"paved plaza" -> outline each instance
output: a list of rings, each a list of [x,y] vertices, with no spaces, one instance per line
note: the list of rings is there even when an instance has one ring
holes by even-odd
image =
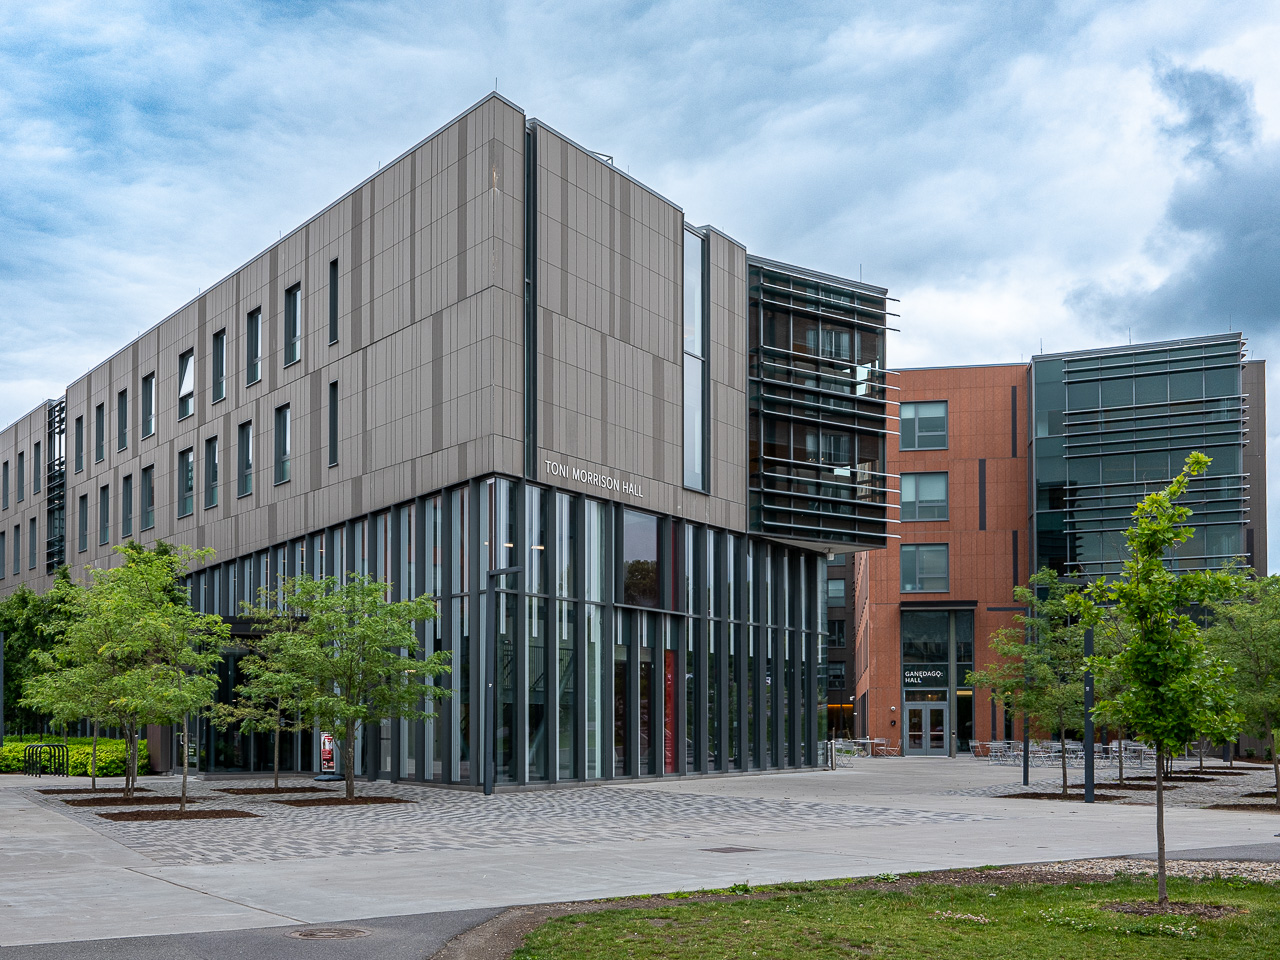
[[[0,777],[0,946],[235,930],[245,943],[295,925],[399,917],[421,948],[510,905],[891,872],[1149,853],[1154,843],[1154,810],[1146,804],[1059,804],[999,796],[1020,784],[1021,770],[971,760],[869,758],[838,771],[607,784],[485,796],[409,784],[358,783],[358,793],[401,797],[414,803],[342,808],[292,808],[263,797],[237,797],[217,792],[221,787],[269,785],[270,780],[190,781],[199,807],[230,807],[257,814],[253,819],[117,824],[37,790],[68,785],[58,778]],[[1280,815],[1215,811],[1172,802],[1166,816],[1169,850],[1210,851],[1231,845],[1280,859]],[[1232,790],[1262,790],[1271,782],[1269,768],[1232,779]],[[176,794],[180,783],[168,777],[145,780],[155,793]],[[366,939],[364,956],[400,956],[394,944],[381,954]],[[1053,771],[1035,770],[1041,789],[1054,787]],[[56,956],[33,946],[14,957]]]

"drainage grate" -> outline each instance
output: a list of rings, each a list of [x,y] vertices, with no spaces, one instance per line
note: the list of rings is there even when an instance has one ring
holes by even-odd
[[[286,935],[296,939],[337,940],[360,938],[369,935],[370,931],[358,928],[330,927],[332,928],[310,928],[299,930],[291,931]]]
[[[733,846],[716,848],[704,848],[702,852],[709,852],[721,854],[733,854],[751,852],[756,852],[757,848],[753,848]]]

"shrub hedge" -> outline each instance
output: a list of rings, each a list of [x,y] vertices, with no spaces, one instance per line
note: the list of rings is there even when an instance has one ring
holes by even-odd
[[[105,777],[125,775],[125,741],[121,739],[100,739],[98,743],[97,762],[97,775]],[[25,750],[28,742],[42,742],[37,739],[24,737],[20,740],[6,738],[4,746],[0,748],[0,773],[22,773]],[[68,745],[69,773],[73,776],[89,776],[92,751],[92,738],[69,738]],[[145,775],[150,773],[146,741],[142,739],[139,743],[139,775]],[[61,738],[50,737],[43,742],[60,743]]]

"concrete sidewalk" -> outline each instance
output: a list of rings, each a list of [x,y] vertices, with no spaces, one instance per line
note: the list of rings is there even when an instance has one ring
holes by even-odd
[[[33,792],[38,783],[19,777],[0,777],[0,944],[13,945],[228,930],[490,909],[519,904],[882,873],[1144,853],[1154,845],[1154,809],[1142,806],[1063,804],[951,793],[1016,780],[1020,771],[964,760],[884,759],[833,772],[619,784],[489,798],[402,784],[360,784],[360,791],[416,798],[417,804],[307,811],[304,822],[289,808],[261,803],[262,819],[116,825]],[[1280,829],[1280,815],[1169,808],[1165,819],[1170,850],[1271,843]],[[308,855],[290,857],[287,839],[300,823],[333,836],[335,856],[307,843]],[[175,792],[176,782],[156,779],[148,784],[160,792]],[[210,784],[198,784],[196,793],[209,797]]]

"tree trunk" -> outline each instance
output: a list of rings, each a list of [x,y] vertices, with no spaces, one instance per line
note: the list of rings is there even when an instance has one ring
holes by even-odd
[[[99,726],[96,720],[93,723],[93,738],[91,752],[91,762],[90,766],[91,780],[91,789],[96,791],[96,754]]]
[[[1199,770],[1203,773],[1204,765],[1204,739],[1202,735],[1198,739],[1197,743],[1199,755]]]
[[[132,725],[126,725],[124,730],[125,734],[125,779],[123,795],[123,799],[129,800],[133,799],[132,762]]]
[[[1124,785],[1124,759],[1123,732],[1120,733],[1120,738],[1117,742],[1118,746],[1118,784]]]
[[[1168,907],[1165,836],[1164,825],[1164,749],[1163,745],[1157,745],[1156,768],[1156,819],[1157,841],[1157,866],[1158,905],[1162,911]]]
[[[355,766],[354,760],[355,720],[347,720],[345,730],[345,741],[343,746],[344,760],[344,774],[346,789],[346,799],[350,800],[354,799]]]
[[[179,813],[185,813],[187,801],[188,769],[189,746],[188,748],[189,725],[188,720],[189,714],[184,713],[183,722],[183,732],[181,740],[182,758],[182,776],[181,795]]]
[[[277,713],[277,722],[275,730],[273,764],[274,782],[274,789],[278,791],[280,787],[279,782],[279,769],[280,747],[281,727],[279,721],[279,716]],[[295,768],[299,765],[295,764]]]
[[[1067,759],[1065,747],[1066,742],[1065,735],[1066,734],[1064,717],[1061,714],[1059,718],[1060,730],[1060,750],[1062,782],[1062,796],[1064,800],[1068,798],[1068,772]]]

